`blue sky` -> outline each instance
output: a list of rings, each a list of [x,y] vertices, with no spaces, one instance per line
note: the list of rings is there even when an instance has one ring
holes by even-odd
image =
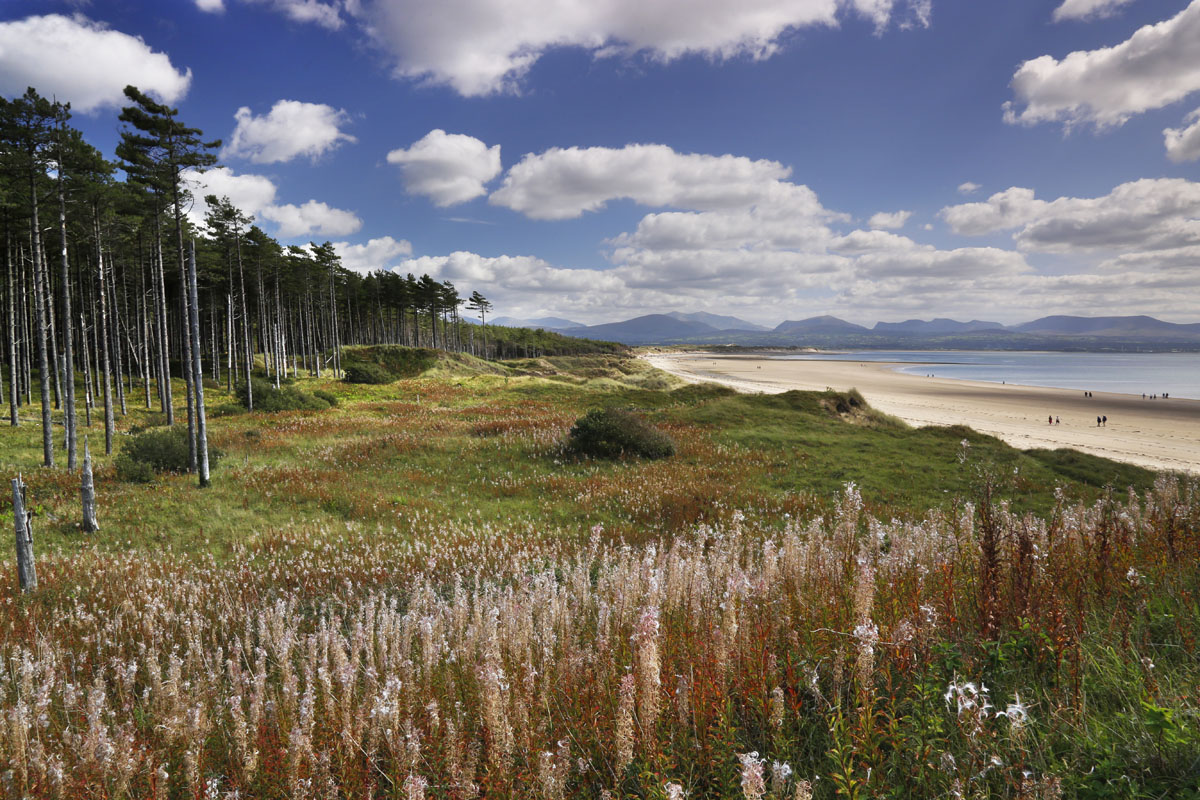
[[[1200,317],[1200,0],[738,0],[440,0],[0,0],[0,91],[11,97],[29,85],[73,103],[75,124],[110,157],[117,138],[121,86],[131,82],[179,107],[182,120],[225,142],[221,169],[195,178],[204,190],[227,195],[284,243],[333,240],[350,268],[427,272],[493,298],[498,313],[522,317],[557,315],[589,323],[670,310],[728,312],[765,325],[827,312],[858,322],[941,316],[1016,322],[1051,313],[1150,314],[1179,322]]]

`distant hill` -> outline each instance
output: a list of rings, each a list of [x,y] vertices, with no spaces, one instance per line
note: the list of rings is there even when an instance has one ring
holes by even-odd
[[[1164,322],[1148,316],[1098,317],[1052,316],[1013,326],[982,320],[962,322],[946,318],[877,323],[872,329],[828,315],[785,321],[773,329],[765,329],[735,317],[698,312],[690,314],[675,312],[642,316],[633,319],[597,325],[556,329],[567,335],[618,342],[629,345],[677,344],[794,347],[893,349],[1046,350],[1200,350],[1200,323],[1182,324]]]
[[[625,321],[570,329],[566,331],[569,335],[630,344],[642,344],[676,342],[722,333],[718,329],[705,323],[683,320],[664,314],[653,314],[639,317]]]
[[[697,322],[708,325],[718,330],[767,331],[772,329],[736,317],[719,315],[703,312],[684,313],[680,312],[671,312],[665,315],[681,321],[690,322]]]
[[[489,320],[489,324],[498,325],[506,327],[519,327],[540,329],[563,330],[586,327],[581,323],[558,317],[547,317],[528,319],[523,319],[506,316],[502,316]]]
[[[1016,326],[1011,326],[1012,330],[1023,333],[1102,336],[1188,337],[1200,336],[1200,323],[1184,324],[1169,323],[1147,316],[1084,317],[1059,315],[1046,317]]]
[[[868,329],[863,326],[848,322],[832,316],[826,315],[796,321],[790,320],[784,321],[774,328],[774,333],[803,334],[856,334],[869,333]]]
[[[891,323],[887,322],[877,322],[871,331],[882,334],[915,334],[938,335],[965,333],[987,330],[1004,331],[1005,326],[997,322],[974,320],[967,322],[960,322],[946,318],[938,318],[930,321],[912,319],[902,322]]]

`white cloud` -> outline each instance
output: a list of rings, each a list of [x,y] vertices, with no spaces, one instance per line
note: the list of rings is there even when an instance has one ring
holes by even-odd
[[[353,244],[343,241],[333,242],[333,247],[345,268],[364,274],[391,267],[398,258],[412,255],[412,244],[406,240],[397,240],[389,235],[368,240],[365,244]]]
[[[1014,239],[1022,250],[1050,252],[1081,252],[1123,249],[1160,250],[1200,243],[1200,184],[1182,179],[1142,179],[1117,186],[1109,194],[1094,198],[1061,197],[1049,202],[1036,199],[1032,189],[1015,187],[993,195],[986,202],[947,207],[940,213],[957,234],[978,235],[1017,228]]]
[[[408,193],[427,196],[440,208],[465,202],[485,194],[485,185],[501,172],[500,144],[489,147],[479,139],[464,134],[448,134],[440,129],[434,129],[409,147],[392,150],[387,157],[387,162],[400,166]]]
[[[553,148],[540,154],[528,154],[508,171],[501,187],[492,194],[489,202],[521,212],[534,219],[566,219],[601,209],[610,200],[629,199],[647,206],[673,206],[700,209],[739,208],[767,199],[769,193],[778,189],[791,170],[778,162],[725,155],[679,154],[666,145],[634,144],[619,149],[599,147],[587,148]]]
[[[1066,0],[1053,12],[1053,20],[1057,22],[1068,20],[1084,20],[1097,19],[1111,16],[1124,6],[1130,4],[1134,0]]]
[[[1192,161],[1200,159],[1200,108],[1185,117],[1183,123],[1192,123],[1185,128],[1175,129],[1168,128],[1164,130],[1165,147],[1170,160],[1176,162]]]
[[[1184,10],[1170,19],[1140,28],[1124,43],[1096,50],[1072,52],[1060,61],[1047,54],[1025,62],[1015,72],[1011,85],[1017,101],[1004,103],[1005,122],[1025,124],[1060,121],[1068,127],[1081,123],[1091,123],[1099,127],[1121,125],[1133,115],[1173,103],[1200,89],[1200,0],[1194,0]]]
[[[506,0],[449,0],[432,4],[424,0],[362,0],[347,6],[373,38],[394,57],[396,76],[448,85],[463,95],[475,96],[516,89],[520,80],[549,48],[578,47],[600,57],[640,54],[663,63],[694,53],[716,60],[744,57],[764,60],[780,50],[782,37],[801,27],[837,25],[840,13],[868,17],[880,31],[896,18],[901,27],[929,26],[930,0],[787,0],[655,0],[595,0],[565,3],[560,0],[526,0],[517,7]],[[908,14],[896,13],[902,4]]]
[[[276,227],[275,235],[285,239],[314,235],[321,237],[349,235],[358,231],[363,222],[352,212],[331,207],[322,202],[310,200],[301,205],[276,203],[277,187],[269,177],[253,174],[237,174],[229,167],[219,167],[200,173],[192,172],[185,178],[195,201],[188,212],[189,220],[201,227],[208,209],[203,197],[208,194],[227,197],[236,208],[260,221],[264,220],[274,223]]]
[[[327,105],[279,99],[265,116],[254,116],[248,107],[240,107],[235,114],[237,124],[222,154],[224,158],[239,157],[261,164],[284,162],[303,156],[315,160],[345,142],[356,142],[354,137],[341,131],[340,127],[346,122],[346,113]]]
[[[201,173],[190,172],[185,178],[194,200],[189,217],[194,224],[202,226],[208,209],[203,197],[210,194],[229,198],[232,204],[244,213],[256,217],[261,216],[264,209],[274,205],[277,189],[274,182],[264,176],[252,174],[239,174],[227,167],[217,167]]]
[[[223,13],[225,10],[223,0],[195,0],[196,7],[204,12],[213,13]]]
[[[28,86],[35,86],[42,95],[71,103],[73,110],[87,113],[104,106],[120,106],[126,102],[123,92],[124,86],[132,84],[168,103],[174,103],[186,94],[192,77],[190,69],[182,73],[176,70],[166,54],[155,52],[140,38],[109,29],[78,14],[72,17],[53,14],[0,22],[0,93],[9,96],[22,94]]]
[[[331,30],[339,30],[345,23],[339,6],[344,5],[348,10],[358,5],[345,0],[340,4],[336,2],[321,2],[321,0],[248,0],[248,1],[268,6],[295,22],[315,24]]]
[[[904,227],[913,212],[905,210],[894,212],[879,212],[871,216],[868,221],[869,226],[873,229],[899,229]]]
[[[981,235],[1018,227],[1035,218],[1046,203],[1035,199],[1034,190],[1020,187],[1013,187],[994,194],[985,202],[976,202],[943,208],[941,214],[954,232],[961,235]]]
[[[282,238],[294,238],[314,235],[319,237],[348,235],[357,232],[362,226],[362,220],[352,212],[331,207],[324,203],[314,200],[310,200],[299,206],[292,204],[268,206],[261,211],[263,217],[274,222],[279,226],[277,235]]]
[[[957,191],[961,194],[966,195],[971,195],[978,191],[981,187],[981,185],[970,181],[968,181],[961,184],[957,187]]]

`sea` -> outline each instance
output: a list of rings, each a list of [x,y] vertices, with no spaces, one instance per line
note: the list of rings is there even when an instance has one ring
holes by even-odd
[[[1146,396],[1168,394],[1172,397],[1200,399],[1200,353],[1115,353],[1020,351],[873,351],[806,353],[774,356],[783,360],[828,360],[874,362],[897,362],[899,372],[945,378],[1102,392],[1112,392]]]

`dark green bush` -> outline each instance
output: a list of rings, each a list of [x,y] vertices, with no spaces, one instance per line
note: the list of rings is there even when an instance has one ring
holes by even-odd
[[[303,391],[294,386],[282,385],[278,390],[269,381],[253,378],[252,383],[254,410],[269,413],[296,410],[322,410],[330,407],[330,402]],[[243,406],[248,406],[246,385],[242,384],[238,389],[238,398]]]
[[[176,426],[168,428],[149,430],[132,436],[125,441],[115,461],[118,478],[132,482],[149,482],[158,473],[186,472],[188,468],[189,452],[188,433],[186,427]],[[213,469],[222,456],[221,451],[209,446],[209,468]]]
[[[330,392],[325,390],[314,390],[312,393],[314,397],[324,401],[331,407],[338,407],[338,400],[336,396]]]
[[[578,419],[568,434],[566,445],[568,451],[577,454],[600,458],[616,458],[631,456],[653,459],[669,457],[675,453],[675,446],[670,437],[655,428],[640,417],[630,412],[616,409],[596,409]]]
[[[415,377],[436,365],[438,360],[438,351],[426,348],[416,348],[397,345],[348,346],[343,353],[342,366],[348,373],[353,366],[370,365],[381,367],[389,376],[387,383],[402,378]]]
[[[380,365],[369,363],[350,363],[345,365],[345,382],[356,384],[387,384],[393,382],[396,378],[392,373]]]

